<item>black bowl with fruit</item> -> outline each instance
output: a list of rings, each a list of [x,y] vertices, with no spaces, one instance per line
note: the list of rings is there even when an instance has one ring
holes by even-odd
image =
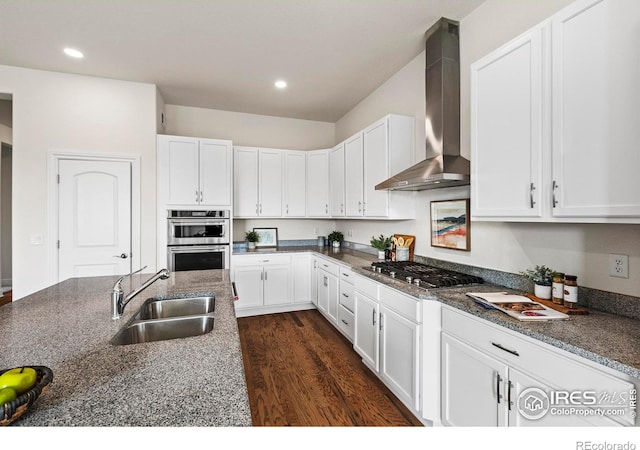
[[[23,366],[10,369],[0,370],[0,408],[2,408],[0,418],[0,425],[9,425],[23,415],[46,390],[53,379],[53,373],[48,367],[42,366]]]

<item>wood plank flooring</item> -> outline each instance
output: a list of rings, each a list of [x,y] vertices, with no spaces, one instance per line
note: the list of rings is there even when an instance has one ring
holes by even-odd
[[[362,362],[349,341],[343,336],[316,310],[238,318],[238,322],[252,417],[254,426],[421,426],[421,422],[414,416]]]
[[[6,304],[11,303],[12,299],[12,291],[8,291],[1,295],[0,298],[0,306],[2,306]]]

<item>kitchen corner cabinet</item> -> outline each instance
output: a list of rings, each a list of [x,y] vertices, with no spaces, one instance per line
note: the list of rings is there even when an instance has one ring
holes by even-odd
[[[234,147],[234,217],[282,217],[283,189],[282,185],[283,173],[283,150],[246,147]]]
[[[314,150],[307,152],[307,217],[330,217],[329,204],[329,150]]]
[[[640,74],[640,61],[630,56],[637,53],[636,44],[640,39],[640,29],[634,24],[640,13],[640,3],[611,0],[580,0],[571,4],[521,36],[473,64],[471,93],[472,217],[477,220],[618,223],[640,223],[640,178],[635,175],[640,163],[640,153],[636,149],[640,136],[636,112],[640,99],[640,92],[636,87]]]
[[[158,135],[157,140],[158,164],[158,203],[167,206],[220,206],[229,208],[231,204],[232,184],[232,145],[231,141],[164,135]]]
[[[347,217],[363,217],[363,211],[364,192],[363,145],[363,136],[361,131],[343,142],[344,150],[345,193],[345,212]]]
[[[284,217],[305,217],[306,213],[306,152],[302,151],[285,151],[283,155],[284,161],[283,193]]]
[[[338,302],[339,294],[339,266],[333,262],[323,259],[317,259],[316,281],[317,303],[318,310],[334,325],[337,325]]]
[[[293,278],[293,303],[308,303],[312,301],[311,296],[312,292],[311,287],[311,257],[309,253],[303,253],[299,254],[292,254],[291,258]]]
[[[521,337],[510,331],[458,310],[442,306],[441,367],[441,399],[442,423],[451,426],[610,426],[633,425],[636,421],[628,415],[612,417],[593,415],[554,415],[551,411],[539,419],[528,420],[519,410],[520,395],[529,388],[536,388],[542,391],[550,398],[553,391],[580,392],[589,391],[627,393],[634,388],[633,384],[589,364],[570,354]],[[550,409],[564,404],[559,403],[550,405]]]

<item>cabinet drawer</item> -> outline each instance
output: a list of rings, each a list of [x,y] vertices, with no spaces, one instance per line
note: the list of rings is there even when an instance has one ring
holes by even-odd
[[[345,308],[343,305],[339,305],[338,310],[338,326],[346,335],[353,343],[355,328],[355,318],[353,313]]]
[[[354,286],[347,283],[341,281],[340,286],[340,292],[339,303],[344,306],[348,310],[352,312],[355,312],[355,305]]]
[[[361,292],[370,298],[377,300],[379,292],[379,283],[362,276],[354,274],[352,278],[354,278],[354,283],[355,289]]]
[[[232,263],[236,266],[245,265],[264,265],[262,266],[275,265],[290,264],[291,258],[291,254],[264,254],[258,255],[253,254],[249,255],[234,255],[232,259]]]
[[[340,272],[340,277],[341,283],[348,283],[352,285],[354,284],[354,276],[352,271],[351,268],[340,266],[339,270]]]
[[[380,287],[379,299],[381,303],[412,321],[417,323],[421,323],[422,319],[421,311],[422,301],[414,297],[408,296],[386,286],[382,285]]]
[[[459,338],[490,355],[507,362],[511,366],[522,369],[529,375],[539,379],[555,389],[570,390],[595,391],[598,395],[602,392],[628,393],[633,386],[632,384],[594,367],[592,363],[580,357],[542,343],[531,342],[525,336],[520,337],[513,332],[462,312],[446,307],[442,307],[442,330]],[[626,416],[615,419],[623,422],[629,420]]]
[[[320,258],[317,259],[318,264],[318,268],[319,268],[337,277],[339,276],[339,272],[340,266],[337,264],[331,261],[330,261]]]

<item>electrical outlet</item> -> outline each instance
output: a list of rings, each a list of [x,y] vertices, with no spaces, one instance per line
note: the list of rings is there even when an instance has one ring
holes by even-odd
[[[349,229],[348,232],[348,237],[353,237],[353,229]]]
[[[314,227],[314,235],[318,235],[319,231],[318,227]]]
[[[613,277],[625,278],[629,278],[628,261],[628,255],[610,254],[609,257],[609,275]]]

